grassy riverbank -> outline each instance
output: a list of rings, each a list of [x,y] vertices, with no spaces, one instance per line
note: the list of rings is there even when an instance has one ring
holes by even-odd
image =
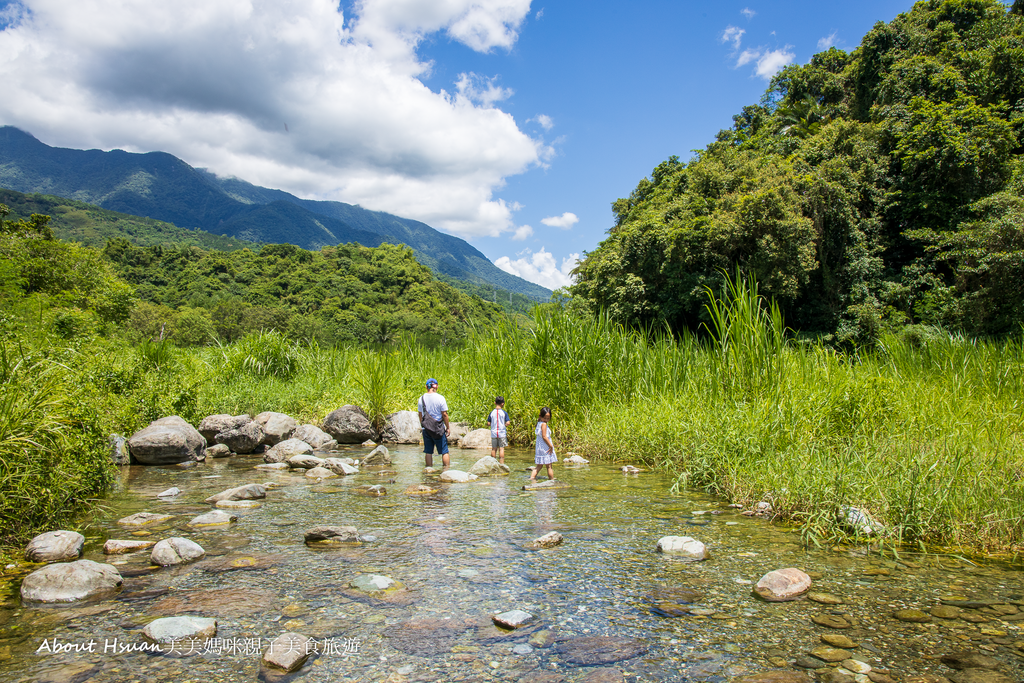
[[[105,437],[115,431],[126,435],[163,415],[178,414],[194,423],[209,413],[279,410],[316,423],[340,404],[357,403],[373,416],[413,407],[425,377],[438,377],[454,418],[480,427],[495,394],[504,394],[513,423],[513,442],[530,443],[538,406],[551,405],[556,446],[595,457],[670,470],[680,487],[702,487],[739,502],[770,501],[777,512],[799,524],[810,542],[830,543],[842,530],[836,519],[840,505],[861,505],[885,525],[894,543],[958,546],[975,551],[1010,550],[1024,546],[1024,376],[1024,351],[1020,339],[1000,342],[971,341],[933,333],[884,338],[877,348],[850,355],[816,344],[800,345],[785,338],[781,320],[751,291],[740,285],[728,303],[713,304],[712,336],[701,340],[627,331],[603,318],[581,319],[559,311],[539,313],[532,330],[508,324],[476,332],[465,346],[430,350],[411,342],[378,349],[299,346],[272,332],[251,336],[230,346],[180,349],[150,343],[136,348],[111,338],[78,337],[36,352],[5,342],[3,411],[0,415],[0,456],[4,469],[2,518],[5,544],[19,543],[36,530],[66,523],[86,499],[102,490],[112,475],[105,454]]]

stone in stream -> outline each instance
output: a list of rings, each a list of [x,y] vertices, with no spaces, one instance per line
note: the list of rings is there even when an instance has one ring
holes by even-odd
[[[535,548],[551,548],[561,544],[564,541],[562,536],[558,531],[553,531],[535,539],[530,543],[530,547]]]
[[[854,675],[838,670],[832,670],[823,674],[820,679],[821,683],[859,683]]]
[[[237,521],[238,517],[219,510],[215,510],[196,517],[187,524],[193,527],[203,527],[227,525],[233,522]]]
[[[931,616],[938,618],[950,620],[959,618],[961,613],[960,608],[944,605],[940,605],[928,610]]]
[[[254,469],[268,470],[273,471],[285,471],[291,469],[288,463],[284,462],[277,463],[265,463],[254,466]]]
[[[840,665],[845,669],[855,674],[860,674],[865,675],[871,672],[872,668],[869,664],[851,658],[842,661]]]
[[[145,465],[164,465],[199,461],[205,459],[206,440],[198,431],[179,416],[169,416],[152,422],[145,428],[132,435],[128,441],[129,451],[136,462]]]
[[[421,426],[416,411],[399,411],[386,416],[385,424],[380,436],[381,441],[387,443],[410,444],[417,444],[422,442]]]
[[[292,432],[291,439],[300,440],[306,443],[315,450],[329,450],[332,443],[336,443],[332,437],[315,425],[309,424],[304,424],[299,426]]]
[[[440,489],[439,488],[421,484],[412,484],[405,489],[404,493],[408,495],[420,496],[421,495],[432,495],[438,493]]]
[[[180,494],[181,490],[176,487],[172,487],[157,494],[157,498],[167,498],[176,496]]]
[[[492,615],[492,620],[496,626],[508,629],[517,629],[533,621],[535,617],[531,614],[522,610],[517,609],[498,614]]]
[[[467,620],[458,618],[443,619],[437,618],[418,618],[389,626],[383,633],[389,644],[396,649],[406,654],[422,657],[430,657],[449,652],[462,634],[472,626]]]
[[[303,455],[312,455],[314,450],[313,446],[307,442],[296,438],[291,438],[280,442],[265,451],[263,458],[265,463],[275,463],[286,462],[294,456]]]
[[[477,460],[474,464],[468,471],[468,473],[480,477],[506,476],[510,474],[510,467],[501,463],[494,457],[487,455]]]
[[[883,526],[873,519],[869,512],[862,508],[844,505],[840,507],[839,514],[840,522],[855,534],[863,536],[869,536],[876,535],[885,529]]]
[[[826,662],[810,655],[803,655],[796,658],[794,662],[794,665],[801,668],[810,669],[816,669],[823,668],[827,666]]]
[[[103,552],[106,554],[125,554],[139,551],[151,548],[157,543],[155,541],[133,540],[126,540],[108,539],[103,546]]]
[[[549,480],[532,482],[527,484],[522,487],[522,490],[527,491],[535,491],[554,490],[571,488],[570,484],[569,484],[556,479],[554,480]]]
[[[374,597],[387,593],[389,591],[394,591],[402,589],[403,585],[399,582],[389,577],[375,574],[362,574],[351,580],[349,584],[351,588]]]
[[[705,544],[690,537],[686,536],[668,536],[660,538],[657,544],[656,551],[687,561],[701,561],[707,559],[709,555]]]
[[[313,468],[305,470],[305,477],[321,480],[319,479],[324,479],[335,478],[340,476],[331,469],[321,466]]]
[[[565,661],[578,666],[594,666],[612,663],[636,657],[646,653],[648,648],[640,641],[626,637],[602,636],[583,636],[568,638],[559,642],[556,647],[557,651]]]
[[[131,464],[131,458],[127,443],[127,439],[121,435],[117,434],[112,434],[108,439],[108,445],[110,457],[114,465],[119,466],[126,466]]]
[[[364,411],[356,405],[345,405],[330,413],[324,420],[322,429],[340,444],[360,444],[368,440],[377,440],[377,435]]]
[[[352,491],[353,494],[367,497],[380,497],[386,495],[387,492],[385,487],[381,485],[362,485],[355,487]]]
[[[845,635],[839,634],[825,633],[820,636],[821,641],[836,648],[851,649],[857,647],[857,644]]]
[[[272,446],[289,439],[294,431],[298,426],[297,421],[292,417],[282,413],[267,411],[257,415],[254,420],[261,428],[264,435],[261,443]]]
[[[298,670],[315,650],[316,645],[314,641],[308,637],[294,632],[285,632],[272,641],[262,656],[261,663],[264,667],[291,672]]]
[[[152,550],[151,559],[153,563],[162,566],[170,566],[187,563],[200,559],[205,556],[205,550],[198,544],[188,539],[180,537],[172,537],[158,542]]]
[[[247,484],[228,489],[207,498],[204,502],[212,504],[222,501],[230,500],[231,501],[264,499],[266,496],[266,489],[260,484]]]
[[[94,562],[90,560],[78,560],[71,562],[50,564],[35,571],[24,578],[20,591],[22,602],[61,603],[96,599],[112,595],[121,587],[123,580],[117,569],[111,565]]]
[[[812,615],[811,620],[816,624],[830,628],[837,629],[846,629],[851,627],[851,623],[842,617],[833,615]]]
[[[590,461],[577,454],[573,454],[563,459],[563,463],[566,465],[579,466],[585,465],[589,465]]]
[[[151,621],[142,631],[143,638],[151,643],[159,645],[170,645],[177,642],[184,641],[185,648],[177,648],[186,651],[194,641],[201,641],[215,637],[217,632],[217,620],[210,618],[191,616],[162,617]]]
[[[651,604],[651,610],[655,615],[663,617],[678,617],[689,616],[694,614],[691,604],[699,601],[704,597],[701,593],[689,589],[677,587],[673,588],[656,588],[645,597]]]
[[[732,679],[732,683],[811,683],[812,679],[802,672],[790,671],[770,671],[760,673],[744,675]]]
[[[358,533],[356,528],[352,526],[317,526],[305,532],[304,542],[308,545],[311,544],[322,545],[341,544],[343,543],[348,544],[355,543],[359,541]]]
[[[173,515],[144,512],[140,512],[120,519],[116,522],[122,526],[131,527],[139,527],[150,526],[163,523],[175,517]]]
[[[208,457],[216,459],[231,456],[232,452],[228,446],[224,444],[216,444],[216,443],[207,447],[206,453]]]
[[[27,544],[24,555],[26,560],[30,562],[59,562],[76,559],[81,555],[84,542],[84,536],[74,531],[58,530],[37,535]]]
[[[941,662],[952,669],[963,670],[972,668],[991,669],[995,669],[999,668],[1000,664],[998,660],[986,655],[980,653],[968,651],[963,651],[942,656]]]
[[[392,462],[389,450],[385,446],[381,445],[375,448],[362,459],[362,465],[366,466],[375,465],[388,465]]]
[[[459,439],[459,447],[465,449],[491,449],[491,438],[490,429],[486,428],[482,428],[470,431]]]
[[[250,421],[237,428],[218,433],[214,438],[217,443],[226,445],[231,451],[240,454],[252,453],[262,442],[264,434],[260,425],[254,421]]]
[[[831,605],[836,605],[843,604],[843,600],[836,596],[828,593],[816,592],[807,592],[807,599],[820,604]]]
[[[353,465],[351,458],[325,458],[322,466],[330,470],[335,474],[341,476],[347,476],[359,473],[359,469]]]
[[[220,509],[241,510],[249,510],[261,507],[263,505],[259,501],[253,500],[220,500],[214,506]]]
[[[778,602],[795,600],[808,591],[811,586],[811,579],[807,574],[797,568],[786,568],[766,573],[755,585],[754,592],[763,599],[770,602]]]
[[[896,611],[892,615],[895,619],[902,622],[917,623],[929,623],[932,619],[930,615],[920,610],[914,609],[905,609]]]
[[[826,662],[839,662],[850,658],[851,654],[848,650],[824,646],[818,646],[810,651],[810,655]]]
[[[954,683],[1016,683],[1011,677],[998,671],[976,668],[972,668],[957,672],[948,676],[948,679]]]
[[[251,417],[247,414],[234,416],[227,414],[218,414],[205,417],[200,423],[198,430],[208,443],[213,443],[216,435],[220,433],[236,429],[251,421]]]
[[[445,483],[466,483],[478,479],[478,476],[462,471],[449,469],[442,472],[440,478],[441,481]]]
[[[311,455],[295,455],[290,457],[287,461],[290,467],[297,469],[311,469],[323,466],[325,460]]]

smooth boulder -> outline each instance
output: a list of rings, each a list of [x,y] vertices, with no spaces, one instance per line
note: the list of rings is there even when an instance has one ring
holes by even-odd
[[[386,416],[385,425],[380,435],[380,440],[386,443],[413,444],[422,443],[422,431],[417,412],[413,411],[399,411]]]
[[[221,501],[230,500],[234,501],[243,500],[254,500],[266,498],[266,490],[264,486],[260,484],[248,484],[228,489],[205,499],[206,503],[214,504]]]
[[[332,412],[325,418],[322,429],[329,434],[340,444],[360,444],[367,440],[377,440],[377,434],[364,411],[356,405],[345,405]]]
[[[217,434],[236,429],[251,421],[252,418],[247,414],[234,416],[227,414],[218,414],[205,417],[200,423],[198,430],[206,439],[208,443],[212,443]]]
[[[320,458],[310,455],[296,455],[291,457],[286,461],[290,467],[296,469],[310,469],[324,466],[324,460]]]
[[[440,477],[440,481],[446,483],[466,483],[478,479],[478,476],[462,471],[449,469],[442,472]]]
[[[132,435],[128,440],[128,448],[135,461],[144,465],[162,465],[201,461],[205,459],[206,440],[198,431],[179,416],[169,416],[150,423],[150,425]]]
[[[292,457],[298,455],[313,455],[314,449],[312,445],[299,439],[291,438],[280,442],[273,446],[265,452],[263,458],[265,463],[271,463],[286,462]]]
[[[298,425],[291,435],[290,439],[298,439],[307,443],[314,449],[329,450],[332,442],[336,444],[335,439],[315,425],[309,424]]]
[[[325,458],[323,462],[322,466],[341,476],[346,476],[356,474],[359,472],[358,468],[346,461],[351,459],[333,458]]]
[[[681,559],[691,561],[701,561],[708,558],[708,553],[705,544],[697,540],[687,536],[666,536],[658,540],[657,547],[657,551]]]
[[[460,448],[469,449],[491,449],[491,437],[489,428],[472,430],[460,438],[459,443]]]
[[[26,576],[21,585],[21,599],[26,602],[47,603],[59,603],[95,599],[111,595],[121,587],[123,580],[117,569],[113,565],[99,563],[89,560],[77,560],[73,562],[50,564]]]
[[[204,641],[217,635],[217,620],[210,618],[191,616],[172,617],[158,618],[148,624],[142,631],[143,638],[151,643],[161,645],[169,645],[181,641]]]
[[[555,530],[535,539],[531,542],[530,547],[542,549],[551,548],[561,544],[564,541],[562,535]]]
[[[219,433],[214,437],[217,443],[225,445],[233,452],[240,454],[252,453],[262,442],[264,435],[262,427],[253,420],[235,429]]]
[[[237,521],[238,517],[219,510],[215,510],[193,518],[188,524],[189,526],[198,527],[220,526],[229,524]]]
[[[205,551],[198,543],[182,537],[172,537],[158,542],[154,547],[151,553],[151,559],[153,563],[162,566],[171,566],[186,563],[200,559],[205,556]]]
[[[84,542],[84,536],[76,532],[64,530],[57,530],[35,536],[27,545],[25,551],[25,559],[30,562],[59,562],[76,559],[81,555]]]
[[[494,457],[489,455],[481,458],[468,470],[468,473],[481,477],[506,476],[510,474],[510,467],[501,463]]]
[[[155,545],[156,541],[134,540],[107,539],[103,547],[104,554],[125,554],[148,549]]]
[[[215,444],[208,447],[206,453],[209,458],[221,458],[230,456],[232,453],[229,447],[224,444]]]
[[[756,584],[754,592],[763,599],[770,602],[778,602],[794,600],[808,592],[811,587],[811,579],[807,574],[797,568],[786,568],[766,573]]]
[[[307,544],[329,544],[354,543],[359,541],[357,530],[354,526],[336,526],[327,525],[315,527],[305,532],[304,541]]]
[[[260,425],[264,433],[263,443],[272,446],[290,438],[295,429],[298,427],[297,421],[290,416],[282,413],[268,411],[258,414],[253,420]]]
[[[289,673],[301,668],[315,648],[311,639],[306,636],[292,632],[286,632],[271,642],[268,648],[264,653],[261,661],[263,666],[282,670]]]
[[[375,448],[361,460],[361,465],[386,465],[391,464],[391,456],[389,451],[385,446],[381,445]]]

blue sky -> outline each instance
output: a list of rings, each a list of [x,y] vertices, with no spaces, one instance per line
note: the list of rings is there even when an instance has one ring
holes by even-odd
[[[829,43],[851,51],[876,21],[889,21],[912,3],[871,0],[858,3],[784,2],[532,2],[528,0],[364,0],[338,5],[329,0],[178,0],[173,3],[109,0],[0,0],[0,76],[6,91],[0,102],[0,123],[19,126],[52,146],[170,152],[197,166],[308,197],[345,201],[418,219],[468,240],[499,266],[551,288],[564,283],[573,258],[597,246],[612,223],[610,202],[629,194],[639,180],[671,154],[685,159],[712,139],[744,105],[758,102],[772,73],[786,62],[803,63]]]

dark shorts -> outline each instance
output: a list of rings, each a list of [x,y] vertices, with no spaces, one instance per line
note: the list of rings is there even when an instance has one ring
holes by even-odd
[[[443,455],[449,453],[449,448],[446,435],[442,435],[439,439],[433,439],[425,430],[421,430],[424,444],[424,453],[428,454],[432,454],[436,445],[438,454]]]

